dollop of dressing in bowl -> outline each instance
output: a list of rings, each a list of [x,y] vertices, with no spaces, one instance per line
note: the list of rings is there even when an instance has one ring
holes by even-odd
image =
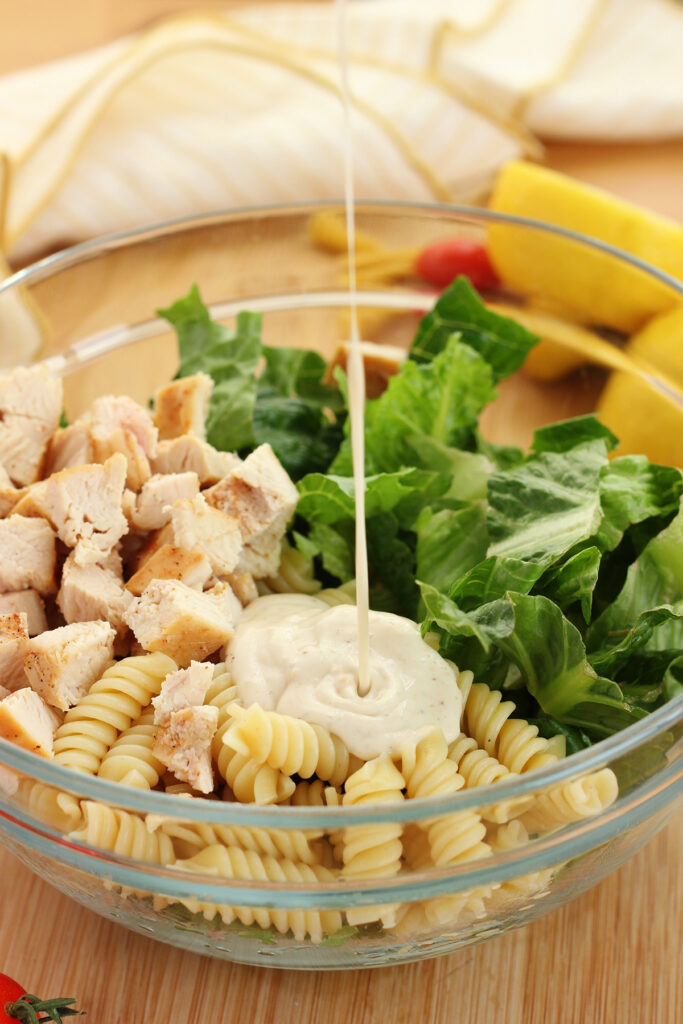
[[[460,732],[462,702],[453,666],[422,640],[417,623],[390,613],[370,611],[369,690],[361,695],[358,690],[358,635],[355,605],[329,607],[312,596],[289,594],[260,597],[243,611],[228,650],[227,663],[242,701],[321,725],[343,740],[350,752],[365,760],[387,753],[396,757],[405,743],[416,742],[437,725],[450,743]]]

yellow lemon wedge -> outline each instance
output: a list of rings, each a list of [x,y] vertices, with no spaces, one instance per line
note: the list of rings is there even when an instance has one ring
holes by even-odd
[[[503,283],[527,296],[540,296],[560,302],[579,319],[630,333],[640,328],[651,317],[680,303],[672,289],[612,255],[593,250],[560,236],[505,224],[491,224],[488,233],[489,256]],[[683,228],[675,223],[566,176],[531,163],[512,160],[499,173],[489,205],[491,210],[533,218],[589,235],[637,257],[683,281]]]
[[[650,366],[660,379],[660,387],[656,387],[643,378],[628,372],[618,371],[611,375],[599,399],[597,411],[599,417],[621,440],[617,454],[644,453],[653,462],[683,467],[683,307],[654,319],[628,342],[623,354],[643,366]]]

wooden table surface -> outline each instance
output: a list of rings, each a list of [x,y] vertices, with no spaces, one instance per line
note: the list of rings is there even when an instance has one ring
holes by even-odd
[[[683,817],[679,814],[649,845],[612,876],[559,911],[520,930],[435,961],[378,970],[317,974],[273,971],[226,964],[174,950],[128,932],[69,901],[0,849],[0,970],[18,978],[31,992],[76,994],[90,1024],[203,1024],[210,1021],[292,1024],[385,1024],[420,1021],[426,1024],[640,1024],[676,1024],[682,1018],[683,995],[677,961],[683,935],[681,852]],[[26,0],[4,16],[0,44],[0,73],[98,44],[162,14],[192,6],[221,8],[227,4],[209,0],[197,5],[154,0]],[[683,140],[649,146],[554,144],[548,147],[547,163],[683,221]]]

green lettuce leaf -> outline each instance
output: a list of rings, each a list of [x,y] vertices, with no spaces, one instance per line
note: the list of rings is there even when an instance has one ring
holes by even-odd
[[[593,415],[583,415],[551,424],[535,430],[531,447],[536,453],[547,452],[566,452],[580,445],[593,441],[604,441],[607,450],[612,450],[619,444],[616,436]]]
[[[495,382],[511,374],[521,366],[530,349],[539,339],[513,320],[499,315],[487,309],[478,294],[465,277],[459,277],[440,296],[431,312],[422,319],[410,351],[410,359],[416,362],[429,362],[444,349],[453,333],[458,333],[463,341],[478,352],[491,365]]]
[[[535,591],[553,600],[560,608],[565,609],[576,602],[580,602],[582,613],[586,622],[590,622],[593,595],[598,579],[602,556],[600,550],[595,546],[590,546],[568,556],[564,561],[548,568],[539,581]]]
[[[569,452],[544,452],[529,457],[523,464],[505,472],[494,473],[489,479],[488,488],[489,509],[487,519],[491,542],[488,555],[500,555],[549,564],[594,533],[598,528],[602,515],[599,490],[600,472],[607,462],[605,442],[597,441],[580,445]]]
[[[444,592],[448,591],[452,584],[484,558],[488,544],[485,509],[482,502],[461,508],[434,510],[430,507],[424,508],[417,519],[416,528],[417,538],[416,561],[418,578]]]
[[[393,512],[402,527],[409,528],[413,525],[421,509],[447,490],[449,483],[447,475],[412,469],[404,469],[394,473],[385,473],[367,477],[365,494],[366,512],[367,519],[384,512]],[[300,497],[296,512],[311,522],[331,524],[355,518],[354,483],[352,478],[318,474],[310,474],[298,482]]]

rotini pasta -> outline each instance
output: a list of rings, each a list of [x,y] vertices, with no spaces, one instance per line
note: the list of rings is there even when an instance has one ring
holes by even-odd
[[[17,795],[19,802],[25,804],[29,811],[36,819],[63,834],[72,831],[82,820],[83,816],[79,800],[71,794],[59,790],[42,783],[24,779],[20,784]]]
[[[206,847],[190,859],[175,862],[174,867],[181,870],[213,874],[219,877],[279,882],[321,882],[334,880],[334,873],[321,865],[310,865],[263,855],[255,851],[215,844]],[[296,941],[303,941],[307,936],[313,943],[320,943],[324,937],[338,931],[342,924],[341,912],[334,910],[292,909],[288,910],[262,907],[233,907],[189,901],[183,901],[191,911],[202,911],[209,920],[218,913],[227,925],[236,919],[247,925],[256,923],[261,928],[273,927],[282,934],[292,933]]]
[[[349,768],[349,753],[344,743],[319,725],[312,725],[302,720],[270,711],[265,711],[255,703],[249,709],[233,708],[232,713],[234,719],[223,737],[223,742],[240,753],[251,757],[260,764],[267,764],[288,776],[299,774],[304,780],[314,775],[334,786],[340,785],[347,777]]]
[[[343,863],[342,875],[349,879],[360,879],[380,877],[392,877],[400,872],[403,849],[401,841],[402,826],[398,823],[352,826],[344,829],[342,851]],[[367,762],[347,779],[343,799],[343,806],[396,804],[402,802],[405,783],[401,773],[392,762],[387,754]],[[347,920],[352,926],[380,920],[385,927],[395,924],[397,905],[359,907],[347,910]]]
[[[559,865],[551,869],[543,869],[510,879],[502,883],[488,903],[488,909],[491,909],[494,903],[503,905],[513,900],[517,902],[522,899],[537,896],[546,890],[554,874],[559,870]],[[513,820],[494,829],[487,838],[495,853],[515,850],[527,845],[530,841],[529,834],[520,820]]]
[[[91,774],[96,774],[104,756],[119,734],[129,728],[160,689],[162,681],[169,673],[177,670],[177,664],[162,652],[126,658],[107,669],[89,691],[67,714],[63,723],[56,731],[54,745],[55,761],[69,768]]]
[[[537,798],[531,808],[522,815],[520,821],[530,834],[546,833],[561,827],[596,815],[608,807],[616,800],[618,793],[618,785],[615,773],[610,769],[606,768],[552,788]]]
[[[154,731],[154,710],[150,707],[141,716],[136,723],[122,733],[105,754],[97,773],[99,777],[140,789],[152,789],[157,785],[164,770],[163,763],[153,754]]]
[[[548,740],[538,736],[538,728],[521,719],[510,719],[516,707],[512,701],[503,701],[501,691],[491,690],[486,684],[478,683],[471,686],[464,705],[464,719],[465,731],[490,755],[496,758],[512,772],[522,773],[540,768],[555,762],[565,755],[564,739],[561,735]]]
[[[321,589],[321,583],[315,578],[313,560],[283,540],[280,562],[277,574],[259,582],[258,586],[260,593],[298,593],[316,595]]]
[[[147,829],[143,820],[134,814],[123,811],[95,801],[82,801],[81,806],[84,818],[82,826],[78,829],[71,831],[70,838],[118,855],[156,864],[172,864],[175,860],[175,856],[170,838],[162,832],[153,833]]]
[[[404,748],[401,759],[402,769],[410,799],[455,793],[463,787],[464,781],[453,761],[448,758],[448,745],[440,730],[434,729],[416,745]],[[426,822],[421,826],[427,829],[432,859],[435,865],[442,866],[464,860],[473,860],[490,855],[490,847],[482,841],[486,833],[486,829],[479,816],[473,812],[464,811],[450,814]]]

